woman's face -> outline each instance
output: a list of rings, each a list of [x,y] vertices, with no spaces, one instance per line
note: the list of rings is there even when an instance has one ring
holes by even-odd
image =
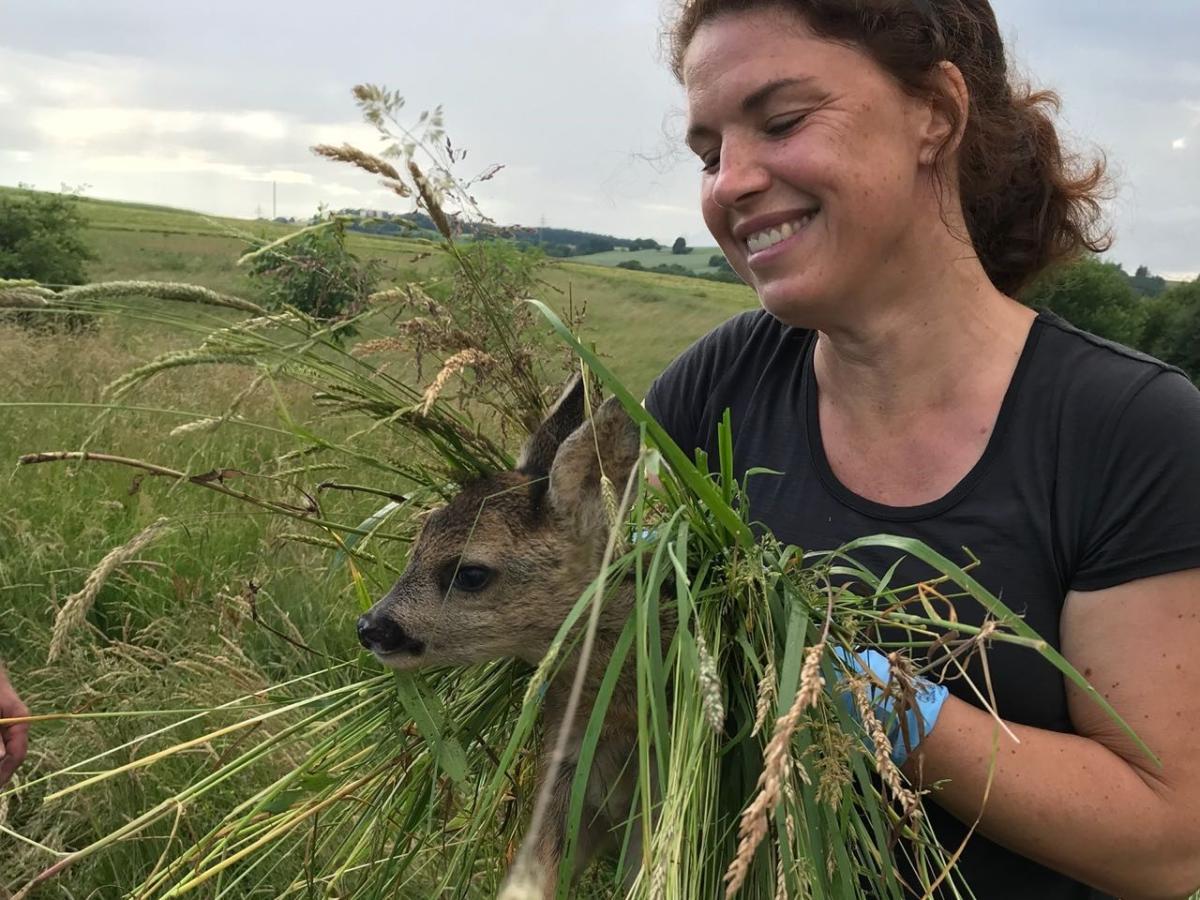
[[[738,274],[756,289],[765,308],[787,323],[816,327],[870,309],[881,295],[903,284],[921,258],[921,243],[941,217],[930,169],[937,141],[947,128],[930,106],[911,97],[861,50],[816,37],[799,16],[781,9],[719,16],[699,28],[686,52],[683,71],[689,110],[688,144],[702,162],[702,210],[707,225]]]

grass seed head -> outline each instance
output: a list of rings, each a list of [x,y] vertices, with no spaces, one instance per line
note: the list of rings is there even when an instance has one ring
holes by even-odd
[[[168,522],[167,518],[160,518],[123,545],[109,552],[89,575],[80,591],[68,597],[55,620],[48,656],[48,662],[55,662],[64,650],[71,634],[83,623],[99,592],[115,569],[133,557],[167,529]]]
[[[440,394],[443,392],[451,377],[471,367],[478,372],[494,366],[495,360],[489,355],[473,348],[460,351],[448,359],[434,380],[425,391],[422,399],[421,412],[427,415]]]

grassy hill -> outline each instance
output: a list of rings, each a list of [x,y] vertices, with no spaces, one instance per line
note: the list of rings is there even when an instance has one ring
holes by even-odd
[[[709,256],[720,251],[715,246],[676,256],[667,251],[616,252],[555,262],[547,268],[545,301],[558,308],[568,299],[587,310],[582,333],[608,355],[632,389],[643,390],[657,373],[688,344],[735,313],[756,303],[753,293],[745,286],[611,268],[616,262],[599,262],[600,258],[639,259],[646,266],[668,261],[706,271]],[[259,290],[235,261],[255,240],[279,238],[298,227],[266,221],[218,217],[167,207],[84,199],[81,204],[89,222],[87,240],[99,257],[88,268],[89,280],[141,279],[194,282],[213,289],[254,298]],[[348,232],[347,246],[362,259],[380,259],[393,282],[427,271],[429,245],[424,241]]]
[[[670,249],[629,251],[621,249],[571,258],[573,262],[614,267],[623,262],[637,261],[647,268],[662,264],[670,264],[679,265],[697,272],[712,272],[717,270],[708,263],[713,255],[724,255],[718,246],[692,248],[690,253],[677,255],[672,253]]]

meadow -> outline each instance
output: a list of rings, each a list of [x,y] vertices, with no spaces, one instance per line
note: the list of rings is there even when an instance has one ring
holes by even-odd
[[[95,713],[91,719],[35,722],[23,781],[130,741],[108,764],[127,762],[151,744],[138,739],[172,711],[208,708],[308,674],[332,658],[356,657],[353,624],[361,609],[363,584],[374,596],[385,589],[403,559],[359,559],[359,581],[332,564],[336,551],[301,526],[200,486],[93,461],[17,466],[22,453],[87,449],[191,473],[221,472],[220,484],[298,504],[325,480],[364,481],[371,466],[291,456],[297,427],[335,444],[362,424],[330,416],[302,386],[284,381],[254,384],[255,371],[235,364],[166,370],[116,402],[103,388],[162,352],[188,347],[230,318],[225,311],[145,300],[126,302],[124,314],[102,318],[96,329],[73,334],[40,333],[0,324],[0,458],[6,460],[0,516],[0,655],[34,714]],[[580,334],[604,350],[608,364],[636,391],[642,391],[671,358],[702,333],[755,301],[746,287],[562,262],[543,270],[540,298],[552,307],[585,310]],[[127,279],[189,282],[255,300],[258,288],[234,262],[253,239],[275,239],[290,229],[274,223],[213,218],[168,208],[86,200],[91,281]],[[36,839],[34,845],[0,832],[0,898],[60,857],[105,835],[227,758],[239,746],[205,742],[126,779],[46,805],[42,788],[0,806],[0,822]],[[29,897],[120,897],[161,865],[168,845],[199,839],[224,811],[223,802],[245,796],[278,775],[278,760],[247,768],[188,810],[73,866]],[[55,615],[105,556],[162,517],[168,519],[163,533],[113,570],[85,618],[48,661]],[[432,274],[426,244],[351,233],[348,247],[360,257],[380,260],[392,284]],[[321,494],[322,512],[341,521],[362,521],[378,508],[378,498]],[[266,872],[253,890],[216,883],[205,896],[275,896],[293,874]],[[214,431],[187,426],[224,413],[236,402],[238,415]],[[374,451],[380,459],[402,458],[408,448],[389,446],[381,433]],[[416,377],[412,359],[384,359],[383,366]],[[179,737],[203,734],[199,725],[178,732]],[[159,304],[175,307],[166,325]]]
[[[658,265],[678,265],[698,273],[712,273],[719,270],[709,264],[713,256],[724,256],[718,246],[692,247],[689,253],[675,254],[667,247],[657,250],[646,249],[632,251],[621,249],[606,252],[573,257],[572,262],[615,267],[622,263],[636,261],[648,269]]]

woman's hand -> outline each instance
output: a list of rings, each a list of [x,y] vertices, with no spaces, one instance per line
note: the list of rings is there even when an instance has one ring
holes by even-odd
[[[0,789],[6,784],[23,761],[27,751],[28,722],[21,722],[7,725],[0,724]],[[22,702],[8,680],[3,668],[0,668],[0,720],[11,718],[21,718],[29,715],[29,710]]]
[[[901,714],[897,716],[897,700],[904,692],[893,675],[889,657],[880,651],[869,649],[852,652],[838,646],[833,653],[855,675],[866,679],[865,699],[883,726],[891,745],[890,755],[896,765],[903,765],[909,756],[932,730],[949,695],[948,688],[924,678],[913,678],[911,682],[910,705],[906,705]],[[854,696],[843,683],[836,689],[848,712],[857,719],[861,719]]]

